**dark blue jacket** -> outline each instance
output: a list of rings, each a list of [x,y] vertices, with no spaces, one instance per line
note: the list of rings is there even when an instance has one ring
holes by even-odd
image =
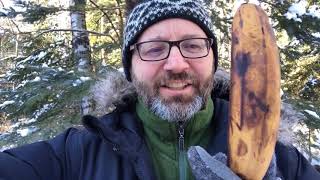
[[[51,140],[39,142],[8,150],[0,154],[0,180],[36,180],[40,179],[45,180],[74,180],[78,179],[91,180],[98,180],[102,179],[115,180],[129,180],[133,179],[152,180],[156,179],[154,172],[151,158],[143,136],[143,129],[135,113],[135,108],[131,105],[117,108],[114,112],[106,115],[99,119],[91,116],[84,116],[83,122],[86,129],[79,129],[71,128]],[[320,175],[294,147],[289,147],[277,142],[275,151],[277,159],[278,175],[284,179],[292,180],[297,179],[305,180],[320,179]],[[226,101],[214,99],[214,117],[212,123],[212,134],[207,150],[212,155],[218,152],[227,152],[227,147],[228,105]]]

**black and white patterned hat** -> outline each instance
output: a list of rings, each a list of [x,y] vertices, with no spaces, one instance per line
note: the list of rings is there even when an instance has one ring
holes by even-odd
[[[125,74],[128,81],[131,81],[131,77],[130,72],[132,52],[130,52],[130,46],[134,44],[142,33],[145,30],[152,25],[162,20],[172,18],[180,18],[184,19],[189,20],[197,24],[206,34],[209,38],[213,38],[214,42],[212,46],[213,51],[215,60],[215,69],[217,68],[218,62],[217,42],[213,32],[213,26],[209,14],[201,0],[144,0],[134,8],[128,16],[127,19],[124,31],[123,39],[122,56],[122,61]]]

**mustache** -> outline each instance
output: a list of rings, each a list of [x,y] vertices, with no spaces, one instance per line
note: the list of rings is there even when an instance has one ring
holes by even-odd
[[[195,85],[199,84],[199,82],[195,76],[194,74],[185,72],[178,73],[174,73],[170,71],[168,72],[167,72],[162,76],[159,77],[155,82],[155,86],[157,87],[161,87],[163,85],[173,81],[177,81],[188,82],[188,84]]]

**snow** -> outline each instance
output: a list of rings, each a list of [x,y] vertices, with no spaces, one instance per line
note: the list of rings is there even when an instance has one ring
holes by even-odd
[[[308,111],[307,109],[303,111],[314,117],[318,119],[320,119],[319,115],[317,115],[317,113],[313,111],[309,110]]]
[[[306,8],[308,4],[308,2],[304,0],[302,0],[297,3],[293,3],[289,9],[288,8],[289,12],[294,13],[299,16],[301,16],[306,13]]]
[[[92,79],[89,77],[82,77],[84,76],[81,77],[73,82],[72,84],[74,87],[78,86],[84,82]]]
[[[17,86],[16,88],[19,89],[17,88],[23,87],[30,81],[25,80],[23,81],[18,85]]]
[[[19,127],[21,124],[21,122],[18,122],[10,126],[11,130],[12,129]]]
[[[28,120],[27,120],[22,123],[25,124],[30,124],[37,121],[35,120],[37,119],[33,118]]]
[[[280,87],[280,97],[282,97],[284,93],[284,92]]]
[[[313,79],[310,81],[311,85],[312,86],[318,85],[317,84],[317,79]]]
[[[22,64],[27,62],[28,61],[32,60],[33,59],[40,59],[44,57],[47,53],[48,52],[41,51],[38,55],[32,56],[34,55],[31,55],[25,58],[25,59],[18,62],[17,65],[18,66]]]
[[[319,149],[320,141],[320,131],[318,130],[316,130],[314,131],[316,138],[313,140],[317,141],[313,144],[319,147],[311,147],[311,151],[313,156],[312,159],[311,164],[313,165],[317,164],[320,165],[320,161],[313,157],[320,157],[318,156],[320,153]],[[307,135],[309,133],[309,129],[307,125],[304,123],[299,123],[293,127],[293,131],[295,132],[299,132],[299,130],[302,134]],[[298,150],[302,153],[304,157],[308,158],[309,157],[309,153],[306,152],[305,148],[301,147],[301,145],[294,143],[294,146],[298,148]]]
[[[317,77],[315,77],[311,75],[308,79],[308,84],[309,82],[311,86],[314,86],[318,84],[318,80]]]
[[[8,149],[10,149],[15,147],[18,145],[12,144],[7,146],[3,146],[0,148],[0,152],[2,152]]]
[[[5,9],[0,8],[0,14],[8,15],[9,12]]]
[[[295,38],[294,37],[290,43],[290,45],[294,46],[300,44],[300,41],[297,39]]]
[[[302,20],[297,16],[301,16],[306,13],[306,8],[308,4],[308,2],[304,0],[302,0],[296,3],[293,3],[289,8],[287,13],[284,14],[285,17],[290,20],[290,19],[294,19],[293,20],[298,22],[302,22]]]
[[[48,68],[48,65],[45,63],[43,63],[42,66],[44,68]]]
[[[25,67],[25,66],[21,64],[20,64],[16,67],[20,69],[26,68]]]
[[[89,77],[80,77],[80,79],[83,83],[84,82],[92,79]]]
[[[314,33],[311,35],[317,38],[320,38],[320,32],[315,32],[317,33]]]
[[[64,71],[64,69],[60,67],[58,67],[58,71]]]
[[[308,2],[305,0],[301,0],[300,2],[294,3],[289,7],[288,12],[284,14],[285,17],[290,20],[291,19],[298,22],[302,22],[301,18],[298,16],[307,15],[311,16],[315,18],[320,18],[320,7],[316,5],[311,5],[307,10]]]
[[[41,81],[41,78],[38,76],[36,77],[32,80],[28,81],[31,82],[37,82]]]
[[[79,60],[79,66],[83,66],[86,65],[86,64],[88,61],[82,58]]]
[[[10,70],[6,72],[6,76],[12,76],[13,74]]]
[[[3,102],[1,105],[0,103],[0,108],[2,108],[8,105],[13,104],[16,102],[14,101],[7,101]]]
[[[306,124],[302,123],[300,125],[300,123],[296,125],[292,128],[294,132],[299,132],[300,130],[303,134],[307,134],[309,130]]]
[[[25,59],[18,62],[17,65],[18,67],[21,63],[22,64],[34,58],[35,57],[31,55],[31,56],[26,57]]]
[[[45,104],[41,109],[36,110],[33,114],[33,116],[35,120],[44,113],[48,111],[47,110],[51,109],[54,105],[53,103],[49,104]]]
[[[117,71],[124,73],[124,68],[122,67],[116,70],[119,70]]]
[[[74,87],[79,85],[83,82],[81,80],[78,79],[72,84]]]
[[[40,59],[44,57],[47,53],[47,52],[42,51],[37,55],[36,54],[35,58]]]
[[[24,137],[38,130],[38,128],[34,126],[33,126],[26,128],[22,129],[18,129],[17,132],[20,136]]]
[[[307,15],[309,15],[316,18],[320,18],[320,7],[316,5],[313,5],[309,7]]]

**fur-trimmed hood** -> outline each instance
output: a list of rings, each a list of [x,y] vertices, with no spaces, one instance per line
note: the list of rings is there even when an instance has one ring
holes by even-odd
[[[95,105],[94,111],[92,113],[99,116],[103,115],[107,112],[109,112],[117,106],[123,105],[129,101],[135,101],[137,97],[135,90],[131,82],[128,82],[125,78],[124,74],[118,71],[110,71],[105,77],[105,79],[101,79],[92,87],[90,93]],[[281,107],[281,118],[279,131],[278,136],[278,140],[286,144],[291,144],[296,142],[295,136],[293,132],[293,129],[297,124],[300,120],[304,118],[303,114],[297,112],[290,104],[282,102]],[[228,72],[222,68],[218,68],[214,76],[214,88],[212,94],[213,97],[217,97],[223,99],[229,100],[230,80],[230,76]]]

